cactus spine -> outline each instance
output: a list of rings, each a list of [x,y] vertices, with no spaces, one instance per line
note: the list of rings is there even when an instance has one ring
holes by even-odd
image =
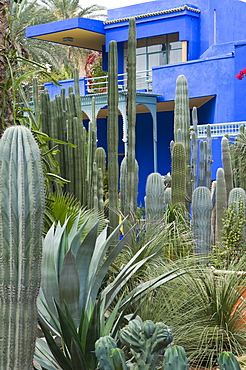
[[[195,241],[195,245],[194,252],[197,255],[201,255],[206,256],[210,252],[211,236],[211,226],[212,204],[211,197],[209,189],[206,187],[199,187],[194,190],[192,198],[192,212],[193,220],[192,218],[193,228],[193,232]]]
[[[35,346],[37,323],[37,308],[36,301],[39,290],[41,274],[40,267],[41,261],[44,200],[44,182],[40,154],[38,146],[29,130],[23,126],[14,126],[6,130],[0,142],[0,232],[0,256],[1,260],[0,291],[0,326],[1,346],[0,369],[33,369],[32,364]]]
[[[109,198],[109,218],[111,230],[112,229],[116,228],[118,224],[118,217],[116,212],[118,205],[118,70],[117,49],[117,45],[115,41],[111,41],[109,45],[109,54],[108,77],[108,121],[107,134],[108,156],[108,176]]]

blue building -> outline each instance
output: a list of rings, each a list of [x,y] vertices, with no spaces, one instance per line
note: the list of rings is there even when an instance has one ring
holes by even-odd
[[[200,137],[204,136],[205,124],[212,124],[213,148],[213,177],[216,169],[220,164],[220,140],[223,133],[237,134],[240,123],[246,119],[246,105],[244,101],[246,94],[246,83],[235,78],[236,74],[246,66],[246,29],[245,25],[246,3],[239,0],[193,0],[191,4],[186,4],[181,0],[155,0],[150,2],[109,10],[106,21],[76,18],[30,27],[26,30],[27,37],[102,51],[104,70],[107,71],[107,65],[109,42],[114,39],[118,45],[119,75],[119,121],[120,135],[119,156],[123,155],[127,148],[126,92],[124,79],[126,66],[128,29],[129,17],[136,17],[137,47],[137,92],[136,155],[140,168],[140,199],[143,198],[145,183],[148,174],[156,170],[163,175],[170,171],[170,159],[169,144],[173,137],[173,115],[176,79],[183,73],[187,78],[189,87],[190,107],[196,106],[198,110],[199,128]],[[98,124],[98,145],[106,147],[107,93],[99,93],[89,85],[86,78],[81,78],[82,109],[86,120],[91,118],[91,98],[95,95]],[[52,98],[57,93],[60,87],[46,83]],[[64,85],[72,84],[72,81],[63,81]]]

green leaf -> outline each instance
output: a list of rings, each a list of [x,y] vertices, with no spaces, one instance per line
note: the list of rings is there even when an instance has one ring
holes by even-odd
[[[61,327],[62,334],[62,338],[66,345],[70,353],[71,349],[72,338],[75,340],[78,345],[80,345],[80,343],[77,331],[71,315],[65,304],[65,307],[66,313],[64,313],[60,306],[56,303],[56,306],[60,323]]]
[[[75,321],[77,321],[79,316],[79,298],[80,290],[79,277],[75,259],[73,254],[70,249],[65,256],[63,266],[59,278],[59,292],[61,307],[64,307],[64,301],[66,304],[71,314]]]
[[[175,272],[180,268],[176,268],[172,270],[146,282],[139,285],[128,294],[123,300],[120,309],[124,308],[125,304],[127,304],[130,302],[134,302],[139,299],[142,295],[147,293],[168,282],[186,273],[186,272],[183,271],[179,273]]]
[[[76,260],[77,267],[79,272],[80,290],[80,308],[86,309],[86,302],[88,302],[88,272],[90,267],[91,261],[95,246],[97,236],[98,228],[98,221],[91,229],[86,236],[81,245],[77,253]]]
[[[70,364],[70,362],[68,358],[64,355],[56,343],[45,324],[44,324],[41,319],[39,324],[42,330],[46,339],[48,345],[53,355],[63,370],[73,370]]]
[[[72,337],[71,350],[71,358],[73,370],[86,370],[88,369],[86,365],[85,359],[80,347],[77,344],[73,338]]]

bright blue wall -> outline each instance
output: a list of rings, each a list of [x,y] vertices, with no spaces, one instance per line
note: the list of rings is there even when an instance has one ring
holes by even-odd
[[[175,89],[177,77],[182,74],[186,76],[189,88],[189,97],[191,98],[216,95],[216,105],[214,111],[214,117],[213,122],[228,122],[237,120],[237,112],[235,112],[233,108],[234,94],[234,82],[235,78],[234,67],[234,56],[230,55],[219,58],[204,60],[200,60],[192,62],[182,63],[178,65],[170,65],[154,67],[153,72],[153,93],[161,93],[166,101],[172,101],[175,97]]]
[[[44,83],[44,88],[47,89],[50,95],[50,99],[53,100],[55,99],[55,95],[57,94],[60,95],[61,89],[64,88],[65,88],[66,92],[66,96],[68,96],[68,87],[71,86],[72,86],[74,90],[74,80],[72,79],[68,79],[70,80],[63,80],[58,82],[63,85],[57,85],[51,82]],[[79,84],[81,97],[82,96],[87,94],[86,89],[85,83],[85,79],[84,77],[79,79]]]

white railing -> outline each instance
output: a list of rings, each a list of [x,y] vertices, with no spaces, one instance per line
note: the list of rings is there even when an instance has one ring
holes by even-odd
[[[246,127],[246,121],[240,121],[242,122],[238,122],[218,123],[212,124],[210,125],[211,131],[211,136],[214,137],[220,137],[225,135],[226,134],[234,136],[238,135],[240,126],[243,125]],[[206,137],[207,131],[207,125],[198,125],[197,128],[198,138],[202,138]]]
[[[108,88],[108,76],[99,76],[101,77],[88,78],[87,76],[86,81],[86,88],[89,93],[100,93],[107,92]],[[138,71],[136,74],[136,90],[152,91],[152,70],[146,70],[144,71]],[[118,74],[118,90],[121,91],[127,90],[127,73],[122,73],[124,74]]]

